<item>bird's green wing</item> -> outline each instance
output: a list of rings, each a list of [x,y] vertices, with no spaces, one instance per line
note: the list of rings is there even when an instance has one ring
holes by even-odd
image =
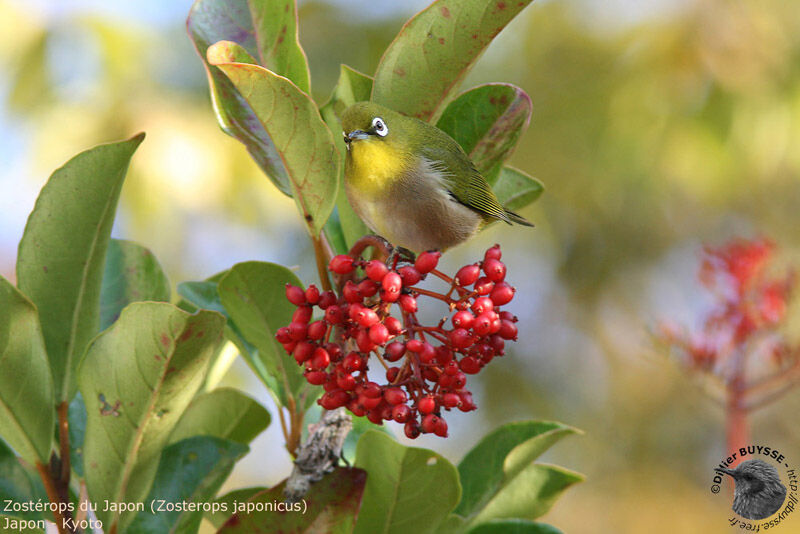
[[[461,148],[455,141],[450,140],[454,146],[447,146],[441,147],[426,145],[421,148],[422,155],[441,171],[445,182],[451,195],[459,202],[474,210],[494,218],[510,223],[509,217],[506,211],[500,203],[485,179],[475,167]]]

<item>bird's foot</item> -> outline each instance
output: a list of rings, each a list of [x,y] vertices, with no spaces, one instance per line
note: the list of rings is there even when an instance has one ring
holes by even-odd
[[[395,246],[391,246],[391,251],[385,264],[391,268],[394,268],[402,261],[413,264],[416,259],[416,255],[411,251],[403,247]]]

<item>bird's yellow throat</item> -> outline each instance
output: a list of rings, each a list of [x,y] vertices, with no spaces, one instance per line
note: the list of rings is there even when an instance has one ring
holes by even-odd
[[[352,143],[349,151],[350,167],[347,178],[361,193],[371,196],[377,196],[381,194],[386,194],[388,186],[398,179],[407,168],[410,162],[406,154],[393,148],[390,144],[379,140],[363,139]]]

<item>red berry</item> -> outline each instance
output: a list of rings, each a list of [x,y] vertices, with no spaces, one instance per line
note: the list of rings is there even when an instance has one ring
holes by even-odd
[[[330,356],[326,350],[322,348],[316,348],[310,361],[310,366],[312,370],[323,370],[327,368],[330,363]]]
[[[331,357],[332,361],[337,361],[341,359],[342,351],[341,346],[337,344],[333,343],[328,343],[323,346],[327,350]]]
[[[440,417],[433,414],[429,414],[424,416],[422,420],[421,425],[422,432],[427,433],[434,433],[436,428],[439,423]]]
[[[386,302],[395,302],[399,298],[402,287],[402,281],[400,275],[394,272],[388,272],[382,281],[383,294],[381,298]]]
[[[294,286],[290,284],[286,284],[285,290],[286,298],[293,304],[299,306],[306,303],[305,293],[300,287]]]
[[[345,274],[349,273],[354,269],[353,264],[354,260],[350,256],[344,255],[337,255],[330,260],[329,266],[329,270],[339,274]]]
[[[480,277],[475,283],[474,290],[480,295],[488,295],[492,290],[495,284],[487,277]]]
[[[345,373],[337,377],[336,382],[337,386],[343,390],[347,391],[351,391],[355,389],[357,383],[356,379],[353,375],[349,373]]]
[[[457,328],[449,332],[448,337],[450,343],[454,348],[459,349],[464,349],[472,344],[472,338],[467,330],[463,328]]]
[[[357,303],[362,301],[363,297],[358,289],[358,286],[351,281],[349,279],[345,284],[342,293],[346,301],[350,303]]]
[[[436,361],[441,365],[445,365],[452,361],[453,357],[453,353],[445,346],[439,346],[435,348],[436,356]]]
[[[363,370],[365,366],[365,361],[358,353],[354,352],[350,352],[342,361],[342,365],[345,371],[349,372],[353,372]]]
[[[459,395],[452,393],[445,393],[442,398],[442,404],[447,408],[453,408],[459,405],[461,401]]]
[[[307,371],[303,374],[308,382],[313,385],[321,385],[325,383],[327,379],[327,374],[322,371]]]
[[[412,352],[417,353],[421,352],[423,345],[423,341],[416,339],[412,339],[406,342],[406,349]]]
[[[436,355],[436,352],[433,346],[426,342],[423,345],[422,349],[419,353],[420,362],[424,364],[428,364],[432,362]]]
[[[489,344],[496,354],[501,355],[503,354],[505,343],[501,336],[497,335],[492,335],[489,339]]]
[[[444,372],[448,375],[452,376],[456,375],[459,371],[459,369],[458,364],[454,361],[449,361],[444,367]]]
[[[439,417],[435,423],[434,430],[435,435],[442,437],[448,437],[448,427],[446,422],[443,418]]]
[[[484,336],[489,334],[492,326],[492,317],[490,314],[494,312],[484,312],[479,315],[476,319],[473,325],[473,330],[476,335],[480,336]]]
[[[460,398],[461,402],[459,409],[464,412],[467,412],[476,409],[476,407],[473,401],[472,394],[466,391],[459,391],[458,394]]]
[[[483,269],[487,277],[494,282],[501,282],[505,278],[506,272],[506,265],[496,259],[491,258],[484,260]]]
[[[344,317],[342,311],[340,307],[336,305],[330,305],[325,311],[325,320],[330,324],[334,325],[339,324],[343,321]]]
[[[404,428],[404,432],[407,438],[412,439],[416,439],[420,434],[420,429],[415,420],[411,420],[406,422]]]
[[[456,327],[464,328],[467,329],[471,328],[475,319],[474,315],[468,311],[464,310],[456,313],[452,318],[452,324]]]
[[[376,282],[381,282],[384,276],[388,273],[389,269],[383,262],[376,260],[372,260],[366,263],[365,269],[365,273],[368,278]]]
[[[476,374],[481,371],[481,366],[479,361],[475,358],[471,356],[467,356],[460,361],[460,367],[463,372],[469,374]]]
[[[276,332],[276,339],[280,344],[290,343],[292,340],[287,327],[280,327]]]
[[[392,417],[396,422],[400,423],[404,423],[408,421],[411,414],[411,409],[407,405],[403,404],[395,405],[392,411]]]
[[[306,300],[309,304],[314,305],[318,304],[321,295],[319,290],[316,286],[312,284],[307,288],[305,292],[305,296]]]
[[[287,343],[282,343],[282,345],[285,351],[290,354],[293,352],[298,342],[293,340]]]
[[[308,324],[300,322],[291,322],[288,327],[288,331],[290,336],[293,340],[299,341],[305,339],[307,335]]]
[[[368,330],[364,329],[360,329],[356,335],[356,342],[360,352],[364,353],[368,353],[375,349],[377,345],[371,341],[369,335]]]
[[[395,335],[399,334],[402,330],[402,325],[400,321],[396,318],[390,316],[385,319],[384,323],[388,330],[391,335]]]
[[[314,351],[315,347],[316,346],[306,341],[301,341],[296,344],[292,353],[295,359],[299,364],[305,361],[310,358]]]
[[[371,381],[366,383],[362,389],[362,393],[365,397],[374,398],[381,398],[382,394],[382,390],[378,384]]]
[[[399,360],[405,353],[406,347],[403,343],[395,341],[387,345],[385,353],[385,359],[391,362],[395,362]]]
[[[392,405],[405,404],[407,401],[407,395],[405,391],[398,387],[390,387],[385,390],[383,395],[387,403]]]
[[[369,337],[371,341],[377,345],[381,345],[385,344],[389,337],[389,332],[385,325],[378,323],[370,327],[369,332]]]
[[[398,374],[399,376],[400,368],[398,367],[391,367],[387,369],[386,374],[386,378],[389,383],[393,383],[396,381]]]
[[[379,318],[376,312],[370,308],[361,307],[357,311],[354,318],[351,312],[351,318],[353,318],[363,327],[367,328],[372,326],[379,322]]]
[[[436,402],[434,398],[430,396],[427,396],[420,399],[417,403],[417,407],[418,411],[422,414],[430,414],[434,412],[436,408]]]
[[[325,393],[319,400],[318,403],[327,410],[333,410],[345,405],[348,401],[349,397],[347,393],[339,389]]]
[[[467,265],[461,268],[456,274],[455,280],[458,285],[462,286],[468,286],[473,284],[478,278],[480,274],[480,267],[475,264]]]
[[[494,307],[493,300],[488,297],[478,297],[473,303],[471,307],[473,311],[477,314],[481,314],[485,312],[492,311]]]
[[[419,273],[425,274],[436,268],[436,267],[441,256],[441,252],[437,251],[427,251],[419,255],[416,260],[414,266]]]
[[[359,403],[367,410],[371,410],[377,407],[381,403],[382,399],[381,397],[368,397],[361,395],[359,398]]]
[[[304,323],[308,323],[312,315],[312,307],[304,305],[298,307],[293,313],[292,320],[293,322]]]
[[[455,389],[459,389],[463,388],[466,384],[467,379],[464,373],[460,371],[453,376],[453,380],[452,387]]]
[[[399,269],[399,273],[402,280],[403,285],[407,287],[412,286],[419,282],[421,279],[421,274],[414,267],[410,266],[404,266]]]
[[[357,286],[359,291],[363,297],[368,298],[378,293],[380,287],[378,283],[368,279],[364,279]]]
[[[319,320],[312,323],[308,326],[308,337],[313,340],[319,340],[323,338],[327,330],[327,326],[324,321]]]
[[[417,300],[413,296],[406,294],[402,294],[399,298],[398,302],[401,308],[404,311],[408,313],[416,313],[418,308],[417,307]]]
[[[499,243],[494,245],[494,246],[490,248],[485,252],[484,261],[486,261],[490,259],[499,260],[501,259],[502,254]]]
[[[490,297],[493,303],[498,306],[504,305],[512,300],[515,292],[514,288],[505,282],[501,282],[496,284],[490,295]]]
[[[366,415],[366,410],[358,403],[358,399],[353,399],[348,403],[347,407],[352,413],[358,417],[362,417]]]
[[[514,323],[518,322],[518,318],[512,313],[507,311],[503,311],[499,313],[500,320],[504,320],[509,321],[513,323]]]
[[[324,310],[337,302],[337,298],[335,294],[331,291],[324,291],[320,296],[318,304],[319,307]]]

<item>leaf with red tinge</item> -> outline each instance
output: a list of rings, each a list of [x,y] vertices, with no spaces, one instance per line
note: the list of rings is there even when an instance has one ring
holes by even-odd
[[[222,70],[250,106],[259,122],[272,140],[286,170],[292,194],[311,234],[317,237],[335,205],[341,161],[330,130],[323,121],[315,104],[310,97],[289,80],[261,66],[239,62],[244,50],[234,42],[222,41],[211,46],[207,53],[209,62]]]
[[[466,75],[491,41],[531,0],[437,0],[406,23],[384,54],[376,71],[372,95],[372,100],[402,113],[433,122],[437,120],[445,105]]]
[[[218,533],[265,534],[269,533],[294,534],[309,533],[343,534],[351,533],[360,509],[363,492],[367,477],[366,471],[356,468],[347,468],[339,467],[311,486],[310,491],[301,502],[295,504],[296,508],[285,511],[275,510],[246,512],[247,504],[273,505],[284,502],[283,492],[285,481],[275,487],[257,494],[244,503],[238,503],[246,509],[237,512],[223,524]]]
[[[519,170],[512,167],[503,167],[500,172],[498,177],[494,180],[493,189],[498,199],[505,208],[512,211],[520,209],[532,203],[541,196],[544,190],[544,186],[536,179]]]
[[[493,83],[476,87],[463,93],[447,106],[436,126],[446,132],[460,144],[480,172],[487,178],[496,177],[498,168],[510,156],[520,137],[527,127],[530,119],[532,108],[530,98],[522,89],[510,84]]]
[[[271,139],[258,120],[249,105],[223,73],[207,61],[206,53],[209,46],[219,41],[228,40],[236,42],[253,58],[248,62],[261,64],[274,72],[291,80],[303,91],[308,93],[310,88],[307,61],[297,39],[296,8],[294,0],[279,0],[267,2],[258,2],[250,0],[198,0],[192,7],[187,20],[189,34],[208,72],[212,100],[219,124],[224,131],[244,144],[252,157],[274,184],[284,193],[291,196],[287,173]]]

